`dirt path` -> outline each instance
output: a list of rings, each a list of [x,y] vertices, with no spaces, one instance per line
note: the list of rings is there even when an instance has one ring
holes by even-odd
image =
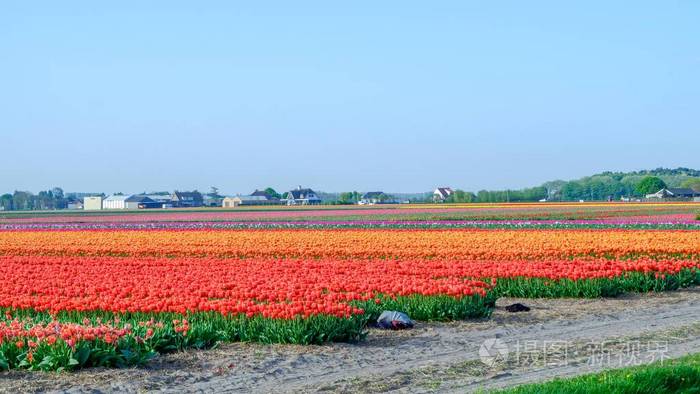
[[[492,318],[480,321],[428,324],[419,324],[415,330],[396,332],[372,330],[366,341],[358,344],[333,344],[322,346],[304,346],[241,344],[227,344],[213,350],[184,352],[160,357],[147,368],[118,370],[91,370],[70,374],[55,374],[16,372],[0,374],[0,392],[55,390],[73,392],[140,392],[154,390],[170,392],[196,391],[237,392],[245,391],[268,392],[361,392],[365,391],[404,392],[460,392],[503,387],[560,376],[567,376],[700,352],[700,287],[676,292],[627,296],[615,299],[585,300],[566,300],[544,299],[532,300],[502,299]],[[533,308],[530,312],[508,313],[502,307],[513,302],[522,302]]]

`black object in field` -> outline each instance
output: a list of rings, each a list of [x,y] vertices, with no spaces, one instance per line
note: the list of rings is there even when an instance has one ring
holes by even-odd
[[[529,307],[520,303],[516,303],[505,307],[506,311],[511,312],[526,312],[531,310]]]

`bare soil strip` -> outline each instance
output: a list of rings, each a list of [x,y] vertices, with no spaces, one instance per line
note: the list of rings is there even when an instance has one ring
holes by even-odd
[[[700,352],[700,287],[681,291],[656,294],[630,295],[614,299],[500,299],[492,318],[477,321],[442,323],[419,323],[416,329],[398,332],[371,330],[367,340],[356,344],[332,344],[320,346],[225,344],[216,349],[184,352],[160,356],[147,367],[118,370],[94,369],[72,373],[34,373],[13,371],[0,374],[0,392],[38,392],[53,391],[78,392],[142,392],[146,391],[187,392],[195,391],[216,392],[460,392],[506,387],[563,376],[570,376]],[[521,302],[533,308],[530,312],[508,313],[503,307],[514,302]]]

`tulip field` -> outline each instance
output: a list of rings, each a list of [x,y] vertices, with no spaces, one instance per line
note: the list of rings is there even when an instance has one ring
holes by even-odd
[[[497,297],[612,297],[622,293],[671,290],[700,284],[700,204],[682,204],[599,204],[580,207],[549,204],[483,206],[389,207],[378,209],[271,210],[131,213],[104,215],[45,215],[0,217],[0,369],[69,370],[92,366],[120,366],[144,364],[156,354],[187,348],[207,348],[219,342],[243,341],[308,344],[363,340],[368,324],[384,310],[401,310],[417,321],[442,321],[489,317]]]

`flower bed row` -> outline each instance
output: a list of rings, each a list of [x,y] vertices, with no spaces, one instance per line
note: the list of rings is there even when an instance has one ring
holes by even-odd
[[[637,291],[659,291],[700,284],[700,270],[684,268],[675,273],[641,272],[627,272],[620,276],[573,280],[569,279],[503,278],[483,297],[479,295],[458,298],[449,296],[397,296],[375,295],[375,300],[350,302],[364,313],[341,317],[324,315],[298,316],[286,319],[270,318],[259,315],[226,315],[216,312],[197,312],[177,313],[86,311],[65,310],[53,313],[25,308],[4,308],[5,318],[0,315],[0,369],[22,368],[34,370],[69,370],[93,366],[123,366],[144,364],[156,354],[192,347],[205,348],[223,341],[252,341],[268,343],[289,343],[306,344],[330,341],[353,341],[362,339],[366,334],[366,324],[384,309],[405,310],[419,320],[448,320],[488,316],[496,298],[500,296],[541,297],[589,297],[614,296],[622,292]]]
[[[449,320],[488,316],[499,296],[538,297],[602,297],[632,291],[661,291],[700,284],[700,232],[680,230],[529,230],[486,230],[476,229],[432,230],[293,230],[255,229],[234,230],[150,230],[0,231],[0,336],[0,369],[19,368],[54,370],[103,365],[119,366],[145,363],[154,354],[190,347],[207,347],[221,341],[251,341],[301,344],[359,340],[366,334],[366,324],[384,310],[401,310],[418,320]]]
[[[369,218],[380,220],[542,220],[598,219],[645,216],[651,218],[668,215],[696,215],[700,208],[698,203],[687,202],[683,203],[524,203],[498,204],[410,204],[370,206],[335,206],[293,207],[275,206],[228,209],[213,208],[124,211],[119,210],[89,211],[0,212],[0,223],[8,224],[55,223],[152,222],[271,221],[306,220],[332,221],[339,220],[365,220]]]
[[[27,231],[31,230],[42,231],[48,230],[63,231],[100,230],[205,230],[228,229],[344,229],[348,228],[371,229],[439,229],[462,228],[501,229],[700,229],[700,222],[692,213],[683,215],[665,215],[654,217],[611,218],[592,220],[451,220],[329,220],[319,221],[309,220],[287,221],[191,221],[187,222],[173,221],[128,222],[120,221],[107,221],[92,223],[22,223],[0,224],[0,231]]]
[[[285,257],[290,258],[376,258],[466,260],[558,259],[576,256],[603,256],[617,258],[627,256],[700,256],[700,232],[685,230],[623,230],[615,229],[593,230],[494,230],[472,229],[424,230],[368,230],[354,229],[332,230],[280,230],[256,229],[252,230],[173,230],[125,231],[115,230],[93,231],[20,231],[0,232],[0,255],[11,256],[42,255],[65,256],[196,257],[257,258]]]
[[[637,258],[628,260],[590,259],[534,261],[522,260],[501,261],[417,260],[255,259],[245,260],[209,258],[137,258],[14,256],[0,258],[0,307],[25,308],[56,313],[63,311],[106,311],[124,313],[147,312],[162,313],[216,312],[226,315],[259,315],[270,318],[285,319],[323,315],[344,318],[365,312],[351,304],[356,301],[381,303],[387,297],[430,296],[469,297],[476,295],[484,297],[497,281],[506,278],[537,278],[551,280],[615,279],[633,273],[675,274],[700,267],[698,260]]]

